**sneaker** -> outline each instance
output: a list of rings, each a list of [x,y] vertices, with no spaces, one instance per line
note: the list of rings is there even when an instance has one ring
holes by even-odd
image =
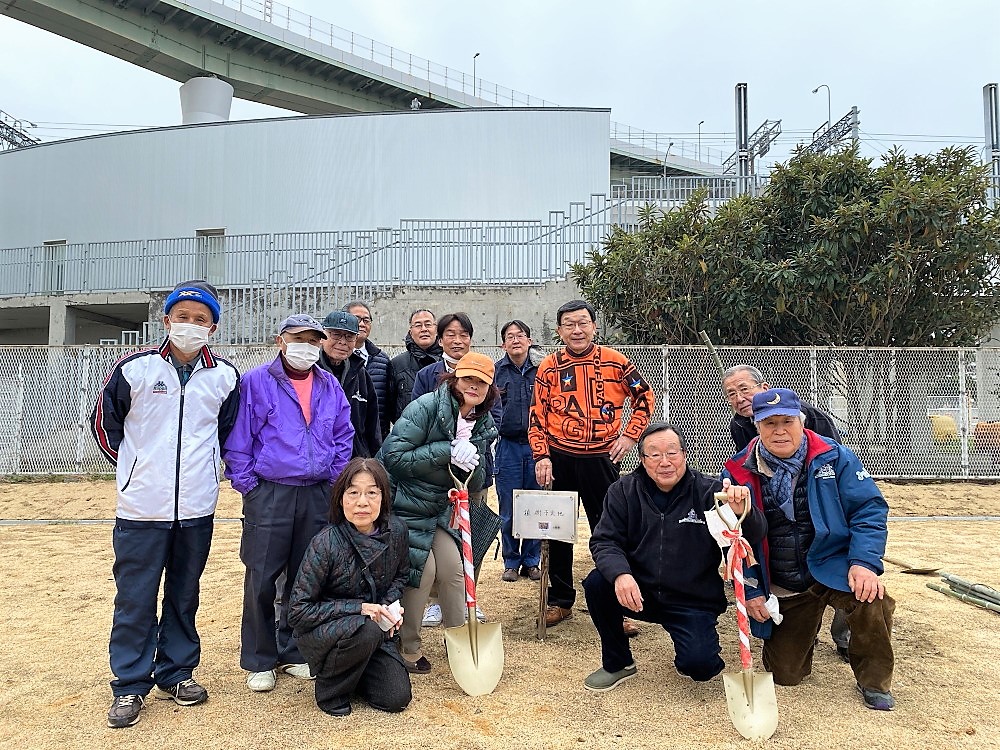
[[[308,663],[294,663],[292,664],[282,664],[278,665],[278,671],[299,679],[312,680],[316,677],[312,675]]]
[[[274,689],[276,682],[276,673],[274,669],[260,672],[251,672],[246,681],[247,687],[254,692],[268,692]]]
[[[478,604],[475,609],[476,619],[481,623],[485,623],[487,620],[486,616],[479,606]]]
[[[519,577],[518,572],[516,568],[505,568],[505,569],[500,579],[505,582],[516,582]]]
[[[436,627],[442,624],[442,612],[439,604],[429,604],[424,612],[422,622],[422,627]]]
[[[545,621],[546,627],[551,627],[563,621],[573,617],[573,613],[571,608],[566,608],[552,605],[548,605],[545,611]]]
[[[895,703],[893,696],[890,693],[862,687],[859,683],[857,687],[863,698],[864,703],[869,709],[883,711],[890,711],[894,709]]]
[[[535,566],[522,567],[521,575],[527,577],[533,581],[541,581],[542,574],[539,566],[535,565]]]
[[[167,688],[156,687],[155,694],[156,699],[171,699],[177,704],[183,706],[191,706],[203,703],[208,699],[208,691],[193,679],[187,679]]]
[[[410,662],[403,658],[403,663],[408,673],[415,674],[426,674],[431,672],[432,667],[429,661],[423,655],[414,662]]]
[[[613,689],[626,680],[636,676],[637,670],[634,663],[621,670],[611,673],[602,668],[594,672],[585,679],[584,683],[584,687],[588,690],[596,692],[605,692]]]
[[[109,728],[124,728],[136,724],[140,718],[140,712],[146,703],[142,695],[122,695],[115,697],[108,713],[107,723]]]

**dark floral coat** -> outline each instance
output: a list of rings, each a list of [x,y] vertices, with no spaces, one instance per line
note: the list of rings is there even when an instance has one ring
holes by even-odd
[[[293,629],[300,649],[311,665],[324,662],[327,653],[336,642],[352,635],[362,627],[367,616],[361,613],[361,604],[367,602],[388,605],[400,598],[409,574],[407,528],[396,516],[390,516],[388,528],[371,536],[361,533],[349,521],[328,525],[313,538],[305,554],[294,585],[289,606],[288,620]],[[395,643],[386,642],[390,653],[396,652]]]

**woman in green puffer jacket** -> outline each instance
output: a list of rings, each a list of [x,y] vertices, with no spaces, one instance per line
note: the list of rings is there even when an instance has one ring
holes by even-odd
[[[467,479],[470,492],[480,489],[485,483],[485,452],[497,436],[497,430],[489,411],[500,395],[493,383],[494,364],[486,355],[470,352],[459,360],[453,373],[447,376],[435,391],[422,396],[408,405],[386,439],[378,455],[393,482],[393,513],[408,527],[410,576],[401,601],[405,612],[423,613],[432,585],[436,582],[444,627],[463,625],[466,611],[464,575],[459,530],[450,528],[452,509],[447,492],[454,487],[451,471],[461,480]],[[412,673],[427,673],[432,666],[421,651],[420,616],[404,618],[400,633],[402,658]]]

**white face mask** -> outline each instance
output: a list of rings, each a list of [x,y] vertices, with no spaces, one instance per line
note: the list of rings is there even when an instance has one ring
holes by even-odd
[[[286,344],[286,349],[284,355],[286,361],[292,368],[301,371],[308,371],[319,359],[321,350],[320,347],[307,343],[292,342]]]
[[[195,324],[171,322],[168,334],[170,343],[184,354],[192,354],[198,351],[203,347],[207,345],[210,333],[210,328]]]

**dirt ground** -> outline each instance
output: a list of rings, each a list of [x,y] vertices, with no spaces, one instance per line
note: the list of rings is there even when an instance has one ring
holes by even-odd
[[[150,700],[139,724],[126,730],[108,730],[104,721],[110,699],[107,645],[114,593],[110,524],[0,525],[3,574],[0,583],[0,747],[37,749],[167,747],[230,748],[643,748],[1000,748],[995,728],[1000,677],[1000,616],[951,599],[926,587],[935,577],[906,575],[887,563],[884,580],[897,605],[894,631],[896,712],[887,714],[865,710],[855,692],[849,668],[836,657],[826,625],[821,631],[812,676],[795,688],[777,688],[780,721],[774,738],[762,744],[741,740],[728,720],[721,678],[699,685],[679,676],[672,667],[673,646],[661,628],[647,624],[632,645],[640,675],[605,696],[584,691],[581,680],[600,664],[598,639],[585,611],[550,631],[544,643],[535,639],[538,587],[525,578],[511,585],[499,581],[503,563],[488,557],[480,583],[480,600],[490,620],[502,623],[506,653],[504,677],[492,695],[472,699],[460,691],[450,675],[439,629],[424,629],[425,651],[435,667],[430,675],[413,677],[414,701],[404,714],[388,716],[357,702],[349,719],[332,719],[316,709],[310,683],[282,676],[272,694],[249,694],[237,662],[243,569],[238,559],[239,523],[239,497],[227,487],[221,500],[212,552],[203,581],[199,626],[203,642],[202,664],[195,675],[212,693],[208,704],[184,709],[168,701]],[[890,522],[889,555],[933,565],[968,579],[1000,587],[995,560],[989,553],[1000,530],[1000,521],[895,521]],[[110,481],[0,484],[0,519],[112,519],[115,489]],[[1000,494],[995,486],[968,484],[883,485],[893,516],[1000,515]],[[729,670],[738,667],[733,609],[719,623]],[[575,573],[580,580],[591,568],[585,543],[577,545]]]

